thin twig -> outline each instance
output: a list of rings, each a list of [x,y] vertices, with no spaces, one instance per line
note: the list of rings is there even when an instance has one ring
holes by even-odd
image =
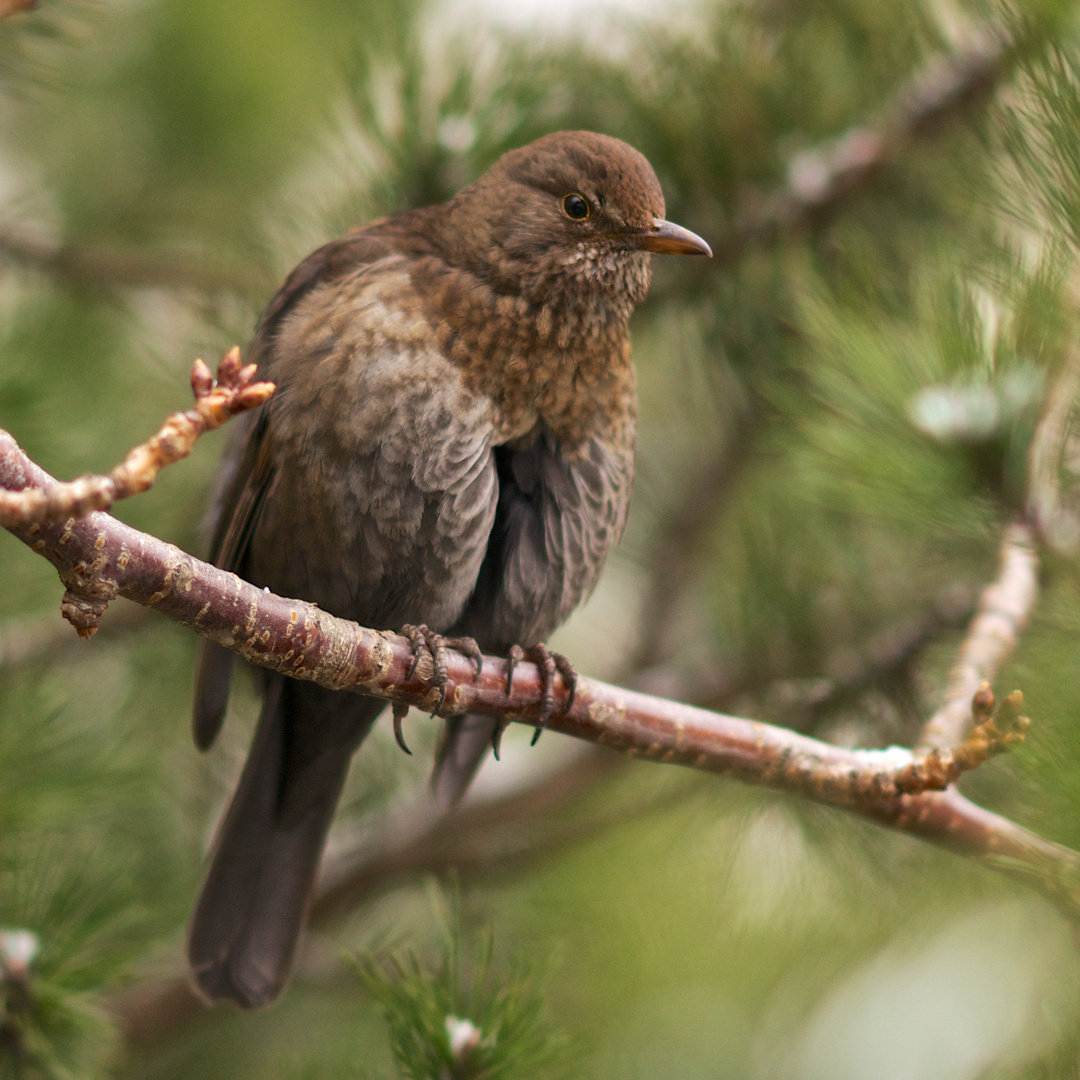
[[[201,435],[220,426],[233,415],[262,405],[274,391],[274,384],[254,381],[255,365],[242,366],[239,349],[234,346],[221,361],[216,381],[202,360],[195,360],[190,380],[196,401],[195,409],[171,415],[156,435],[133,450],[108,476],[87,476],[68,483],[53,483],[46,489],[32,485],[15,485],[14,489],[0,490],[0,526],[34,530],[48,522],[67,521],[70,527],[78,517],[150,488],[162,468],[187,456]],[[94,635],[109,601],[117,594],[111,582],[99,577],[98,570],[105,565],[100,555],[72,567],[67,591],[62,599],[61,612],[84,639]]]
[[[126,458],[107,475],[89,475],[70,482],[56,484],[46,491],[32,486],[18,491],[0,491],[0,527],[27,526],[82,516],[93,510],[105,510],[116,501],[145,491],[151,487],[161,469],[189,455],[200,436],[219,427],[233,415],[262,405],[274,391],[273,383],[254,382],[255,365],[242,366],[239,348],[233,347],[220,362],[216,380],[201,359],[195,360],[190,380],[196,401],[195,408],[169,417],[155,436],[131,450]]]
[[[1037,593],[1037,553],[1031,528],[1025,522],[1013,522],[1005,529],[1001,551],[1001,567],[998,577],[982,591],[978,607],[949,678],[943,704],[925,725],[919,741],[919,746],[942,747],[952,745],[963,738],[972,721],[971,701],[981,683],[993,681],[1001,665],[1013,651],[1035,601]]]
[[[971,722],[970,699],[980,683],[993,681],[999,668],[1013,652],[1035,602],[1038,588],[1038,556],[1035,533],[1053,547],[1055,536],[1063,533],[1057,475],[1068,429],[1068,420],[1080,386],[1080,346],[1073,344],[1049,392],[1029,450],[1027,492],[1027,520],[1010,522],[1003,535],[999,576],[983,590],[978,608],[949,679],[943,704],[925,725],[919,745],[940,747],[951,745],[963,736]]]

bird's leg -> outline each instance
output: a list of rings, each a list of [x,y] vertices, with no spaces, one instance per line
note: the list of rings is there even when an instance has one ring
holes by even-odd
[[[470,658],[474,664],[476,677],[480,675],[482,668],[482,653],[476,641],[468,637],[447,638],[430,630],[426,625],[407,625],[401,628],[402,635],[409,638],[413,651],[413,661],[406,678],[413,679],[422,657],[425,653],[430,656],[433,666],[433,673],[429,684],[439,690],[438,702],[432,711],[432,715],[438,714],[445,702],[448,680],[446,657],[447,649],[451,648]],[[395,735],[400,727],[400,720],[396,720]]]
[[[541,714],[530,745],[535,745],[548,721],[555,711],[554,683],[556,670],[560,674],[568,692],[564,713],[568,713],[573,705],[578,678],[576,670],[567,657],[560,653],[551,651],[542,643],[538,643],[525,650],[515,644],[508,652],[506,694],[510,696],[514,671],[518,663],[526,659],[532,660],[538,667],[541,679]],[[501,737],[506,725],[502,723],[493,733],[493,749],[497,759]]]

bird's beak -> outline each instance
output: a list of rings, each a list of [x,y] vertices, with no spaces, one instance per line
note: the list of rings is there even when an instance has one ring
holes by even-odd
[[[712,257],[711,247],[703,239],[688,229],[660,218],[654,218],[652,229],[633,234],[630,238],[634,246],[644,250],[657,253],[703,255]]]

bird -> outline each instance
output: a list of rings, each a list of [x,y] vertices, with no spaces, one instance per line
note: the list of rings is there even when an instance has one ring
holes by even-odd
[[[502,155],[487,172],[447,201],[372,221],[319,248],[292,271],[260,317],[247,357],[278,389],[261,410],[239,423],[227,447],[211,504],[213,562],[253,583],[371,627],[400,628],[439,670],[445,648],[457,647],[480,663],[480,649],[511,658],[533,657],[544,674],[544,717],[552,714],[555,670],[571,688],[576,675],[566,659],[542,643],[591,592],[626,519],[633,476],[637,403],[627,320],[650,286],[651,253],[712,255],[705,240],[666,219],[664,198],[654,170],[640,152],[615,137],[584,131],[554,132]],[[211,846],[210,863],[188,927],[188,956],[193,986],[202,1000],[258,1009],[278,997],[290,973],[327,835],[352,757],[387,702],[261,671],[263,707],[242,775]],[[501,729],[490,717],[449,718],[435,763],[431,791],[444,808],[459,800]],[[203,640],[196,664],[193,724],[196,746],[209,749],[224,721],[234,654]]]

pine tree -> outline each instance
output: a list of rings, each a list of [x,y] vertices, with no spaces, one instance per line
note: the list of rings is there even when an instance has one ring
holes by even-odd
[[[595,598],[555,642],[588,674],[855,746],[915,745],[938,706],[980,595],[1022,526],[1039,566],[1038,599],[994,689],[1022,688],[1034,724],[1025,746],[964,780],[966,794],[1056,843],[1080,849],[1080,685],[1073,675],[1080,618],[1080,458],[1068,415],[1080,385],[1080,29],[1070,0],[902,4],[860,0],[715,0],[635,18],[579,8],[552,34],[416,2],[139,3],[46,0],[34,11],[0,1],[0,424],[54,476],[106,471],[183,402],[190,361],[244,342],[275,283],[308,251],[353,223],[450,196],[508,148],[560,127],[602,130],[635,144],[657,168],[672,217],[713,243],[713,263],[663,264],[632,328],[642,398],[637,483],[629,530]],[[437,724],[413,715],[406,759],[383,723],[358,757],[306,949],[285,1000],[265,1014],[206,1013],[185,990],[179,948],[209,835],[239,764],[257,706],[248,692],[211,757],[197,756],[187,734],[193,633],[117,600],[88,644],[57,616],[57,576],[45,562],[4,535],[0,582],[0,1078],[422,1076],[772,1077],[1066,1077],[1080,1074],[1075,898],[1055,909],[1062,882],[1016,882],[1015,864],[964,859],[816,803],[545,737],[534,751],[519,731],[458,818],[441,824],[417,809]],[[194,553],[221,436],[211,436],[144,495],[115,506],[120,519]],[[427,878],[460,880],[460,911],[451,928],[432,914]]]

